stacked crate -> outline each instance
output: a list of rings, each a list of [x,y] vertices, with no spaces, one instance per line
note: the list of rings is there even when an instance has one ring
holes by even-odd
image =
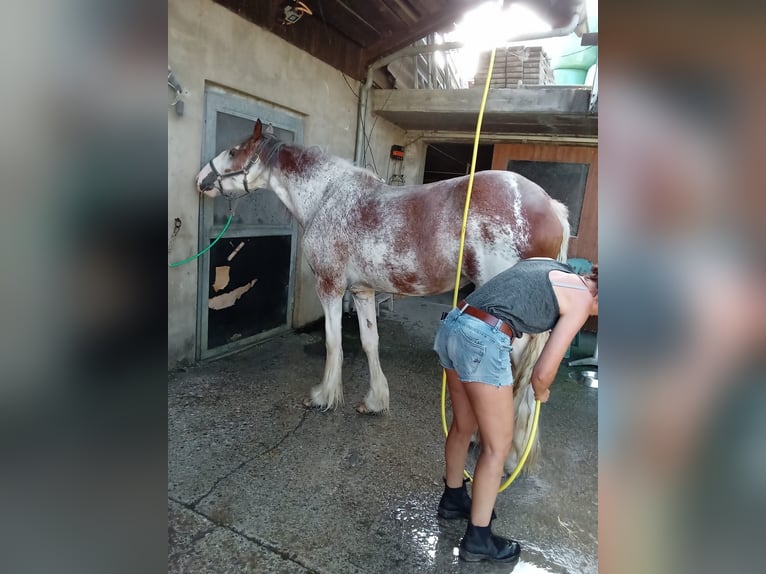
[[[541,47],[522,47],[497,48],[490,86],[492,88],[511,88],[526,85],[549,85],[554,83],[554,78],[549,59]],[[478,70],[474,78],[474,86],[484,86],[487,76],[489,64],[490,52],[481,53]]]

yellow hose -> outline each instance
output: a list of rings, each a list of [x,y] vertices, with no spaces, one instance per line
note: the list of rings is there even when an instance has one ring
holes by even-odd
[[[456,307],[462,270],[463,255],[469,208],[475,172],[476,162],[482,122],[491,79],[493,71],[496,50],[494,47],[491,52],[487,74],[476,127],[471,165],[464,209],[461,228],[459,252],[453,296],[452,307]],[[530,437],[516,468],[509,477],[500,487],[498,492],[505,490],[519,474],[530,452],[536,433],[541,403],[537,399]],[[443,370],[442,377],[441,408],[442,425],[444,434],[448,436],[448,429],[446,419],[446,370]],[[472,481],[472,476],[468,471],[464,470],[465,477]]]
[[[527,459],[532,447],[537,428],[541,405],[541,401],[537,400],[535,402],[535,409],[532,426],[531,433],[521,457],[515,469],[508,478],[499,488],[498,492],[502,492],[504,490],[516,479]]]

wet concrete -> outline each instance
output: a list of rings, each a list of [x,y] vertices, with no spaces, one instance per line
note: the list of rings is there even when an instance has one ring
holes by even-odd
[[[456,549],[466,522],[439,520],[435,511],[442,491],[443,445],[440,416],[441,371],[431,346],[441,311],[448,309],[451,297],[396,299],[393,311],[383,310],[380,318],[381,362],[390,384],[391,412],[388,416],[358,415],[354,409],[366,392],[368,373],[354,318],[344,319],[344,406],[328,413],[303,409],[301,401],[322,377],[324,362],[323,333],[314,331],[284,335],[227,358],[168,375],[168,572],[400,573],[509,572],[509,567],[459,563]],[[541,414],[542,461],[531,474],[521,476],[497,498],[495,531],[521,541],[522,561],[514,572],[597,573],[597,392],[576,384],[567,377],[570,370],[563,365]],[[572,358],[592,354],[593,337],[583,336]]]

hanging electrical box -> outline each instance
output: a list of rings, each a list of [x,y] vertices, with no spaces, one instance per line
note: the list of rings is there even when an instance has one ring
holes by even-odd
[[[392,145],[389,158],[389,172],[388,183],[391,185],[404,185],[405,179],[403,173],[403,164],[405,155],[403,146],[396,145]]]

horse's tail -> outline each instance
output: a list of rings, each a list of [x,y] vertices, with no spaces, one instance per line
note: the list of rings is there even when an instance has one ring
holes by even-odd
[[[557,260],[563,262],[567,262],[567,254],[570,235],[571,230],[568,218],[568,209],[566,205],[556,200],[551,199],[552,205],[555,214],[562,226],[562,241]]]
[[[511,449],[505,465],[506,471],[510,473],[515,469],[529,440],[531,434],[536,404],[531,379],[534,367],[550,335],[550,331],[528,336],[531,338],[523,350],[517,366],[514,371],[514,395],[515,429]],[[539,428],[535,435],[530,452],[524,466],[524,471],[529,472],[538,461],[540,452]]]

